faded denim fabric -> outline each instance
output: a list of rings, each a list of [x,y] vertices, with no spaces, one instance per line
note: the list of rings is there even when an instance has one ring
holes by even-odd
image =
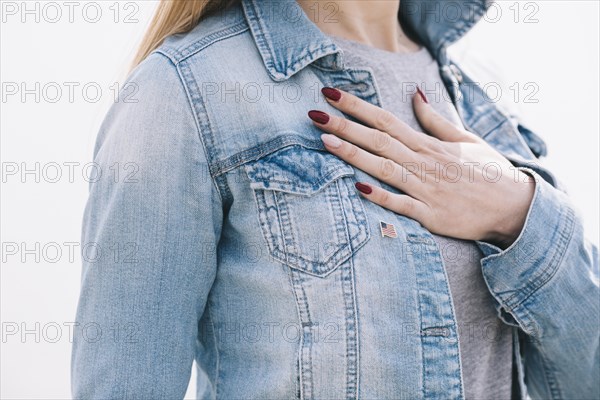
[[[464,392],[454,309],[440,252],[431,234],[417,222],[362,199],[352,185],[359,180],[396,190],[327,152],[306,112],[316,108],[338,116],[343,114],[325,102],[319,90],[325,85],[344,89],[376,105],[382,105],[371,70],[344,68],[343,53],[312,23],[293,0],[274,1],[242,0],[241,4],[204,20],[189,33],[171,36],[130,74],[127,83],[136,85],[136,101],[125,101],[131,94],[124,91],[107,114],[98,136],[93,160],[106,171],[116,165],[136,166],[133,176],[104,175],[91,185],[83,223],[82,244],[94,244],[95,255],[83,254],[82,288],[77,311],[72,360],[72,393],[75,398],[175,399],[184,397],[194,359],[197,364],[197,397],[201,399],[351,399],[464,399]],[[536,178],[536,191],[520,237],[505,251],[485,242],[476,242],[483,252],[482,271],[501,318],[513,328],[521,397],[586,400],[600,397],[598,250],[584,239],[581,218],[551,172],[535,161],[547,151],[543,140],[510,116],[503,114],[470,77],[448,58],[445,48],[466,32],[486,11],[486,2],[451,2],[462,10],[460,20],[444,20],[443,1],[401,1],[401,24],[421,41],[440,64],[442,77],[465,126]],[[380,237],[379,220],[395,225],[398,239]]]

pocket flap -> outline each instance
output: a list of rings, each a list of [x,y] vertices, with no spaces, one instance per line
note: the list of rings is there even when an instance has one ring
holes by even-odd
[[[256,189],[272,190],[307,196],[311,195],[319,191],[338,178],[344,176],[354,175],[353,167],[329,152],[320,150],[309,149],[303,146],[295,144],[277,150],[255,161],[249,162],[244,166],[251,183],[251,188]]]

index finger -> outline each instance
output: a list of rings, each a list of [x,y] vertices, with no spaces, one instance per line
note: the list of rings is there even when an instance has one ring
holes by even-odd
[[[322,91],[328,103],[343,112],[378,130],[385,132],[394,138],[402,142],[415,151],[422,147],[425,140],[424,135],[420,134],[413,129],[390,112],[368,102],[360,98],[345,91],[333,88],[325,87]]]

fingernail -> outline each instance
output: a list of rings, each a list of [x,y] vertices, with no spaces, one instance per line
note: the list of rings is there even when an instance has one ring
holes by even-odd
[[[333,100],[334,101],[338,101],[341,97],[342,95],[340,91],[334,88],[329,87],[325,87],[321,89],[322,94],[329,99]]]
[[[308,112],[308,116],[314,121],[321,124],[326,124],[329,120],[329,115],[321,111],[313,110],[312,110]]]
[[[325,145],[326,145],[332,148],[339,148],[342,144],[342,142],[337,136],[329,134],[323,134],[322,133],[321,138]]]
[[[361,193],[368,194],[372,193],[372,188],[368,185],[364,183],[358,182],[356,182],[355,185],[356,189],[360,191]]]
[[[423,101],[428,104],[428,102],[427,98],[423,92],[421,90],[419,86],[417,86],[417,91]]]

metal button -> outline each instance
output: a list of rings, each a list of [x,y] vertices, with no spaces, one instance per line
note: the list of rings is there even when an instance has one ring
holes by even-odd
[[[338,85],[337,88],[338,88],[345,91],[352,92],[363,92],[367,90],[368,89],[368,85],[366,83],[362,82],[360,83],[353,83]]]
[[[436,336],[449,337],[450,335],[450,330],[446,327],[429,327],[421,331],[421,335],[424,336]]]
[[[366,83],[359,83],[357,86],[357,88],[358,90],[363,92],[367,90],[368,86]]]
[[[459,68],[454,64],[450,64],[449,68],[459,84],[462,83],[463,79],[463,78],[462,74]]]

